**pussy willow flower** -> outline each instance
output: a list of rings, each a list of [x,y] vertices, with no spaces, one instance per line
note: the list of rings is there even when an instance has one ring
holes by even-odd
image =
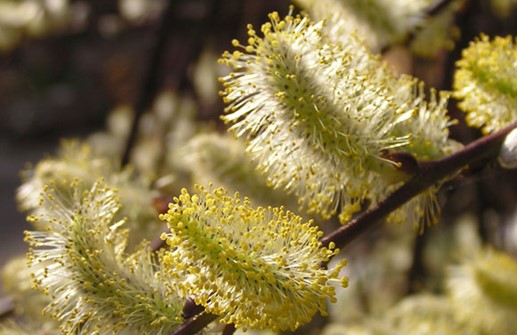
[[[514,1],[498,0],[493,0],[491,1],[490,2],[490,11],[498,18],[502,20],[507,19],[511,16],[513,12],[517,5]]]
[[[466,335],[472,333],[465,331],[465,327],[460,324],[454,319],[453,308],[448,298],[442,295],[434,295],[424,294],[411,295],[403,299],[393,307],[389,309],[384,317],[383,325],[386,332],[382,334],[403,334],[422,335],[431,334]]]
[[[40,206],[44,209],[41,215],[28,217],[30,221],[44,221],[45,231],[26,231],[26,240],[30,246],[27,258],[33,271],[35,285],[52,298],[52,302],[43,310],[59,321],[61,331],[66,334],[169,334],[181,321],[182,301],[168,288],[174,285],[165,277],[159,279],[156,273],[158,268],[153,261],[149,247],[143,243],[132,255],[124,252],[127,234],[121,227],[125,221],[114,221],[115,214],[120,208],[117,192],[97,182],[88,190],[84,190],[74,181],[70,186],[66,195],[50,186],[45,188]]]
[[[227,105],[224,121],[232,125],[230,129],[236,136],[247,138],[249,152],[274,187],[282,187],[296,195],[309,212],[317,212],[327,219],[341,209],[341,221],[346,222],[352,213],[360,208],[359,202],[367,198],[377,203],[409,176],[397,169],[398,162],[389,158],[389,152],[408,152],[418,159],[430,159],[442,156],[450,149],[447,137],[447,126],[451,123],[445,114],[446,96],[436,98],[434,92],[428,102],[425,98],[422,86],[413,78],[395,75],[354,36],[349,34],[341,38],[342,43],[327,35],[324,22],[313,23],[307,16],[288,16],[282,21],[276,13],[271,13],[271,22],[262,26],[263,38],[250,25],[248,31],[248,45],[242,45],[237,41],[232,42],[238,49],[232,53],[226,52],[221,60],[235,71],[222,79],[225,88],[222,94]],[[427,208],[418,210],[427,214]]]
[[[438,52],[444,50],[453,50],[455,42],[460,36],[460,30],[455,24],[457,14],[464,4],[465,0],[454,0],[449,2],[446,6],[441,8],[439,12],[425,18],[425,19],[414,32],[414,36],[410,41],[410,48],[413,54],[423,58],[434,58],[438,56]],[[428,6],[433,4],[429,1]]]
[[[52,1],[50,2],[38,0],[39,1],[0,1],[0,51],[5,52],[14,48],[27,37],[40,37],[48,34],[54,32],[62,31],[68,27],[69,18],[72,10],[68,0]]]
[[[318,241],[322,234],[311,222],[303,223],[301,217],[281,208],[252,208],[247,198],[241,200],[237,194],[231,198],[222,187],[210,191],[198,185],[198,193],[191,195],[184,189],[169,207],[169,211],[160,217],[169,224],[170,233],[164,233],[162,237],[172,249],[164,255],[163,264],[171,266],[170,275],[180,279],[179,290],[184,295],[192,297],[197,304],[204,306],[206,311],[219,315],[223,323],[234,323],[236,327],[280,330],[295,329],[310,320],[317,311],[326,316],[326,300],[335,301],[334,288],[329,282],[337,281],[339,270],[345,265],[344,260],[331,270],[323,269],[322,264],[339,251],[333,244],[326,248]],[[342,285],[347,286],[347,277],[341,279]]]
[[[33,168],[25,170],[22,175],[23,183],[17,190],[17,201],[20,209],[34,215],[39,215],[45,208],[40,205],[40,195],[46,185],[52,183],[54,188],[60,191],[61,196],[73,194],[69,190],[70,182],[76,179],[81,180],[81,184],[77,186],[87,190],[91,188],[98,179],[104,179],[107,186],[118,189],[121,208],[117,219],[128,217],[127,227],[129,231],[128,247],[132,248],[146,238],[150,240],[159,235],[162,229],[155,210],[152,205],[154,194],[149,184],[137,176],[129,169],[121,169],[118,162],[114,162],[112,158],[101,156],[94,154],[91,147],[76,141],[64,141],[61,145],[59,154],[55,157],[43,159]],[[40,225],[41,221],[35,223],[38,230],[43,230],[46,228]],[[69,198],[68,203],[74,200]]]
[[[515,279],[517,275],[517,261],[507,254],[494,251],[485,251],[474,259],[463,264],[451,268],[447,282],[447,289],[453,303],[454,313],[457,320],[477,334],[514,334],[517,327],[517,320],[515,316],[517,312],[517,283]]]
[[[41,326],[45,323],[55,323],[55,321],[47,316],[42,315],[43,308],[50,303],[51,298],[39,291],[33,289],[33,283],[32,272],[28,267],[26,258],[22,255],[11,259],[2,268],[0,272],[0,279],[2,283],[2,293],[11,296],[14,304],[14,309],[15,315],[24,317]]]
[[[176,159],[175,151],[196,133],[198,125],[194,122],[198,111],[198,106],[192,98],[180,95],[175,92],[165,90],[158,96],[154,105],[152,112],[145,114],[142,118],[137,142],[132,150],[132,162],[141,174],[152,180],[159,176],[166,174],[173,178],[177,178],[178,168],[182,168],[182,164],[181,160]]]
[[[342,34],[348,35],[354,30],[373,51],[378,51],[387,45],[399,42],[425,21],[425,11],[433,1],[427,0],[397,0],[393,1],[387,0],[298,0],[294,2],[310,13],[315,20],[329,20],[328,29],[332,30],[338,40]]]
[[[453,47],[453,38],[458,36],[457,31],[453,25],[455,13],[461,8],[462,0],[449,1],[449,4],[438,13],[432,16],[427,16],[426,11],[433,5],[433,1],[427,0],[412,1],[402,0],[391,1],[383,0],[369,0],[365,1],[357,0],[297,0],[296,3],[309,13],[315,20],[329,20],[326,29],[330,37],[336,40],[340,40],[351,32],[355,32],[372,51],[377,52],[384,47],[403,41],[409,34],[413,34],[413,39],[410,46],[412,52],[422,57],[433,57],[440,49]]]
[[[320,335],[391,335],[400,334],[423,335],[445,334],[450,335],[471,335],[478,334],[470,331],[454,320],[453,310],[449,300],[446,296],[435,296],[428,294],[418,294],[405,297],[400,302],[386,310],[386,307],[382,311],[383,315],[379,317],[364,317],[356,318],[360,321],[356,323],[340,323],[336,322],[327,324]]]
[[[192,173],[192,179],[194,184],[206,185],[211,183],[216,187],[223,187],[230,193],[234,193],[240,190],[247,190],[247,195],[252,203],[259,205],[283,206],[289,209],[297,209],[297,200],[282,190],[275,190],[268,186],[267,180],[260,172],[256,171],[256,166],[245,153],[246,148],[244,142],[226,134],[214,133],[203,133],[195,136],[182,147],[178,149],[177,154],[182,157],[185,164]]]
[[[510,36],[504,37],[496,37],[491,41],[487,35],[482,35],[463,51],[462,57],[457,63],[457,68],[454,78],[454,96],[461,100],[459,107],[466,112],[466,119],[469,125],[482,128],[484,133],[490,133],[501,128],[517,120],[517,72],[517,49],[516,40]]]

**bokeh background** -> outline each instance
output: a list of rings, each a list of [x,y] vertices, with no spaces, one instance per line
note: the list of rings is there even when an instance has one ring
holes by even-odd
[[[58,0],[13,2],[0,0],[0,267],[12,256],[24,252],[23,231],[29,227],[25,222],[25,215],[17,210],[15,192],[20,183],[19,174],[28,164],[34,164],[46,155],[54,154],[61,138],[84,137],[103,128],[109,112],[119,105],[134,106],[141,102],[146,76],[164,9],[168,2],[164,0],[76,1]],[[174,6],[172,19],[167,21],[168,33],[156,82],[160,90],[168,89],[194,97],[199,111],[198,120],[217,124],[223,107],[216,90],[212,97],[203,96],[198,89],[193,69],[208,48],[214,56],[229,48],[232,38],[244,39],[248,22],[258,26],[267,20],[267,14],[274,10],[287,14],[289,2],[274,0],[171,0]],[[431,59],[422,58],[409,54],[403,45],[387,50],[384,57],[403,72],[411,73],[438,89],[450,89],[454,63],[471,40],[481,32],[491,35],[517,34],[517,5],[513,0],[472,0],[466,2],[455,18],[457,34],[453,48],[440,53]],[[476,171],[446,186],[443,191],[445,217],[454,217],[467,211],[480,218],[479,231],[485,239],[504,245],[506,230],[497,228],[500,223],[509,221],[514,216],[517,199],[517,177],[515,172],[502,170],[493,164],[481,171]],[[461,122],[452,129],[454,138],[465,143],[479,136],[478,132],[464,127],[461,113],[451,104],[451,114]]]
[[[1,0],[0,5],[0,258],[0,267],[12,256],[24,252],[23,231],[29,228],[25,221],[25,215],[17,210],[15,192],[20,183],[20,171],[46,156],[54,154],[62,138],[83,138],[103,128],[109,112],[117,106],[137,104],[140,89],[160,23],[160,18],[168,2],[162,0],[152,1],[25,1],[15,2]],[[206,45],[220,53],[229,46],[231,39],[246,34],[246,23],[259,24],[267,20],[267,13],[273,10],[287,11],[288,4],[277,1],[252,1],[230,0],[224,1],[174,0],[173,19],[169,24],[164,61],[161,65],[159,82],[160,90],[171,89],[194,94],[186,68],[193,65]],[[222,108],[218,98],[202,105],[203,119],[216,119]]]

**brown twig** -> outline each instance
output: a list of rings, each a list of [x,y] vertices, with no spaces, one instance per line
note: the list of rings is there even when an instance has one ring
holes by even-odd
[[[228,324],[230,325],[226,325],[222,333],[222,335],[233,335],[235,333],[236,329],[235,325],[233,324]]]
[[[383,201],[352,220],[345,226],[322,238],[321,242],[324,246],[328,246],[330,242],[334,242],[338,247],[343,248],[360,235],[376,226],[380,220],[429,187],[439,182],[448,176],[453,175],[470,165],[478,163],[487,159],[495,158],[498,154],[501,146],[507,134],[517,127],[517,122],[493,134],[481,138],[471,143],[455,153],[438,160],[422,162],[419,163],[419,171],[412,178]],[[199,331],[215,320],[217,316],[203,312],[195,316],[191,317],[169,335],[192,335]],[[228,328],[228,334],[232,334]]]
[[[174,16],[177,0],[169,0],[163,13],[159,24],[157,36],[154,44],[151,50],[150,55],[139,92],[139,96],[135,106],[135,114],[132,123],[131,128],[121,160],[122,166],[127,165],[130,159],[131,151],[136,141],[139,121],[146,110],[150,107],[159,88],[161,79],[160,70],[167,54],[168,39],[171,28],[174,21]]]
[[[162,15],[155,43],[152,49],[144,79],[143,79],[139,98],[135,106],[135,114],[122,158],[122,166],[126,165],[130,159],[132,149],[137,139],[138,127],[139,122],[142,116],[151,105],[159,89],[161,78],[160,73],[163,68],[164,59],[167,55],[168,37],[174,22],[176,9],[181,5],[181,1],[175,0],[169,0],[167,6]],[[208,16],[200,23],[196,23],[193,30],[187,39],[177,47],[182,47],[175,54],[176,59],[174,63],[181,73],[177,75],[173,83],[174,88],[180,90],[188,86],[188,74],[189,65],[197,59],[202,50],[207,30],[211,29],[221,0],[211,0],[207,2],[207,8]]]
[[[192,66],[198,59],[211,36],[209,32],[215,29],[216,19],[220,9],[222,0],[206,0],[204,4],[205,8],[203,12],[206,13],[201,19],[188,25],[188,32],[173,45],[173,50],[176,51],[172,54],[171,63],[175,65],[170,70],[175,74],[167,83],[169,88],[182,93],[190,93],[191,96],[196,99],[198,107],[200,106],[199,100],[189,73]],[[165,164],[166,158],[171,155],[170,147],[165,151],[166,136],[167,132],[163,132],[160,137],[162,148],[162,153],[158,158],[156,165],[159,170]],[[174,108],[180,108],[181,100],[176,100]],[[188,1],[183,2],[188,4]]]
[[[192,298],[188,298],[183,308],[182,313],[182,318],[187,319],[197,315],[203,312],[204,311],[204,307],[196,304]]]
[[[425,268],[422,260],[424,253],[425,246],[428,236],[427,234],[422,234],[419,232],[417,232],[413,242],[413,250],[412,255],[413,257],[411,266],[408,271],[407,275],[407,279],[406,294],[413,294],[418,292],[422,290],[423,286],[423,280],[425,277]]]
[[[170,335],[194,335],[203,329],[209,324],[215,320],[216,320],[218,316],[203,312],[200,314],[192,317],[188,319],[181,325],[173,331]]]
[[[517,122],[493,134],[481,138],[471,143],[457,152],[438,160],[422,162],[419,163],[419,172],[407,182],[389,196],[384,200],[355,218],[343,227],[322,238],[321,242],[324,246],[328,246],[330,242],[334,242],[338,247],[342,248],[350,243],[357,237],[374,227],[380,220],[429,187],[456,173],[466,167],[497,156],[501,146],[507,134],[517,126]]]
[[[456,0],[442,0],[434,3],[426,10],[426,15],[429,16],[433,16],[438,14],[443,10],[450,4]]]
[[[422,162],[419,163],[419,171],[407,182],[383,201],[352,220],[345,226],[324,237],[321,241],[324,246],[328,246],[330,242],[334,242],[338,247],[342,248],[359,236],[374,227],[383,218],[429,187],[439,182],[448,176],[453,175],[467,166],[488,159],[496,157],[507,134],[517,126],[517,122],[500,131],[476,140],[457,152],[438,160]],[[193,316],[188,319],[170,335],[194,335],[218,317],[202,311],[200,314]],[[222,335],[233,335],[232,327],[227,326]]]
[[[481,138],[471,143],[455,153],[438,160],[422,162],[419,163],[419,171],[412,178],[383,201],[352,220],[345,226],[322,238],[321,242],[324,246],[328,246],[330,242],[334,242],[338,247],[343,248],[360,235],[376,226],[380,220],[429,187],[454,174],[466,167],[497,156],[501,146],[507,134],[517,127],[517,122],[493,134]],[[169,335],[192,335],[199,331],[215,320],[217,316],[203,312],[191,318]],[[232,334],[229,327],[228,334]]]
[[[150,242],[150,247],[152,251],[157,251],[163,248],[167,245],[165,240],[161,239],[161,237],[159,237]],[[162,231],[165,233],[169,232],[169,229],[166,228]]]

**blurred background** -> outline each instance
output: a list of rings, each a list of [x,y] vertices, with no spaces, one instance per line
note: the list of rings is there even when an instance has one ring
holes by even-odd
[[[17,210],[15,192],[20,183],[19,173],[29,164],[34,164],[47,155],[54,154],[61,138],[83,138],[104,128],[108,115],[118,106],[148,107],[158,91],[168,90],[190,96],[196,104],[197,120],[221,126],[218,117],[223,110],[214,79],[220,73],[216,64],[217,57],[225,50],[231,48],[231,39],[245,40],[247,23],[258,27],[267,20],[267,13],[276,10],[283,14],[288,12],[289,1],[267,0],[170,0],[121,0],[117,1],[27,0],[14,1],[0,0],[0,267],[12,256],[24,252],[23,230],[29,228],[25,221],[25,215]],[[410,52],[406,44],[385,47],[383,57],[403,72],[411,73],[437,89],[450,89],[454,63],[471,40],[482,32],[491,36],[517,33],[517,6],[514,0],[465,0],[453,17],[451,40],[446,49],[438,51],[429,58]],[[454,217],[468,210],[482,219],[478,229],[483,237],[504,244],[504,231],[496,226],[515,215],[517,180],[515,172],[501,170],[494,165],[451,183],[444,188],[444,217]],[[465,144],[480,135],[477,131],[465,128],[460,112],[451,104],[451,115],[461,121],[452,129],[453,137]],[[157,43],[161,44],[160,55],[153,55]],[[164,40],[160,40],[160,30],[168,31]],[[209,71],[211,75],[198,75]]]
[[[47,156],[55,154],[61,138],[83,138],[104,128],[107,116],[117,106],[131,106],[136,105],[157,37],[161,19],[168,2],[163,0],[81,1],[56,0],[34,1],[8,1],[0,0],[0,194],[0,267],[12,256],[24,252],[23,231],[29,228],[25,221],[25,215],[17,210],[15,192],[20,183],[20,171]],[[156,80],[160,91],[170,89],[195,95],[191,80],[192,68],[202,53],[208,50],[216,57],[229,47],[232,39],[246,34],[246,23],[261,24],[267,20],[267,14],[274,10],[287,11],[288,3],[279,1],[203,0],[173,0],[172,16],[167,19],[168,34],[163,49],[165,53]],[[222,106],[215,91],[211,100],[200,101],[201,118],[217,121]]]

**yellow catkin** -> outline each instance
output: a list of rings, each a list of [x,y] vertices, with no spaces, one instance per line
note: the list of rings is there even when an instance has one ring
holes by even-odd
[[[172,289],[175,282],[157,272],[157,265],[153,261],[149,246],[143,243],[131,254],[124,252],[127,241],[127,231],[121,228],[126,221],[115,220],[115,215],[121,208],[117,190],[106,187],[102,181],[95,182],[91,188],[85,189],[78,180],[74,180],[67,189],[56,189],[51,186],[44,189],[38,219],[47,229],[43,231],[27,231],[25,240],[30,246],[27,257],[33,277],[35,287],[51,297],[51,301],[43,310],[59,322],[60,330],[65,334],[98,334],[101,328],[103,334],[143,334],[154,335],[167,334],[182,322],[181,313],[183,302]]]
[[[453,151],[454,147],[448,139],[448,127],[451,123],[446,112],[447,94],[438,94],[432,90],[427,99],[423,84],[411,77],[398,75],[385,65],[352,32],[344,33],[338,41],[328,32],[325,21],[314,22],[307,16],[286,16],[283,20],[277,12],[269,15],[270,21],[261,27],[263,36],[257,36],[254,30],[248,39],[249,45],[238,45],[235,51],[223,53],[222,62],[235,71],[222,78],[224,88],[221,94],[227,106],[223,120],[230,125],[229,132],[246,140],[247,152],[254,160],[272,187],[283,189],[297,197],[302,208],[325,219],[338,214],[341,222],[346,223],[367,201],[372,204],[378,203],[410,177],[411,173],[404,170],[393,154],[404,152],[419,160],[437,159]],[[418,223],[431,223],[437,215],[434,192],[422,193],[412,204],[399,210],[393,217],[396,221]]]
[[[517,76],[517,49],[516,40],[510,36],[504,37],[496,37],[491,40],[487,35],[482,35],[471,43],[469,47],[463,51],[462,58],[456,63],[457,69],[454,76],[454,96],[460,100],[459,107],[466,112],[466,119],[469,125],[482,128],[484,133],[491,133],[517,120]]]
[[[161,219],[168,222],[170,233],[163,237],[171,247],[171,251],[164,253],[164,264],[170,267],[170,275],[181,279],[179,286],[180,292],[186,296],[192,297],[196,303],[204,306],[207,311],[221,316],[221,322],[234,323],[237,327],[282,330],[293,330],[310,320],[317,311],[325,315],[327,299],[335,300],[333,287],[330,282],[338,282],[339,271],[346,263],[341,263],[331,270],[320,268],[337,250],[324,248],[319,241],[320,231],[310,222],[302,222],[302,218],[283,208],[261,207],[253,208],[247,198],[241,199],[238,194],[230,197],[223,188],[209,189],[197,185],[197,193],[192,195],[184,189],[166,214],[161,215]]]

